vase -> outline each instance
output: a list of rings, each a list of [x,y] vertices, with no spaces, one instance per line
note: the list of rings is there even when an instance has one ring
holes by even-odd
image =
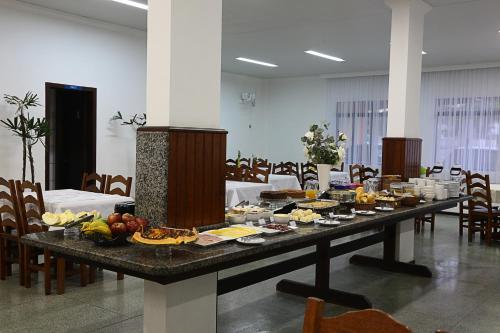
[[[320,192],[321,191],[325,191],[329,189],[330,187],[330,175],[331,169],[335,166],[328,164],[317,164],[318,179]]]

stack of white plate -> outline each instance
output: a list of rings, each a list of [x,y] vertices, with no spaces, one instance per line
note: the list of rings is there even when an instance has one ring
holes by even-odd
[[[456,198],[460,196],[460,182],[455,181],[452,181],[448,182],[448,197],[452,198]]]
[[[421,194],[427,202],[428,201],[432,201],[436,196],[435,187],[432,185],[429,185],[421,187]]]

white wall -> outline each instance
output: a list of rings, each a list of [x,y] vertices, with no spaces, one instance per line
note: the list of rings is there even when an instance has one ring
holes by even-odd
[[[235,158],[239,149],[243,156],[255,156],[267,158],[272,162],[287,161],[304,161],[305,159],[300,139],[312,123],[319,123],[327,120],[326,111],[326,79],[311,77],[276,79],[262,79],[227,73],[222,73],[221,106],[221,127],[228,130],[228,142],[227,157]],[[240,104],[240,96],[241,92],[256,92],[256,107]]]
[[[2,44],[0,56],[0,94],[24,95],[30,89],[39,95],[43,104],[45,100],[44,87],[46,82],[60,83],[93,87],[97,88],[97,171],[102,173],[135,176],[135,130],[108,121],[118,109],[125,115],[145,112],[146,80],[146,40],[144,32],[105,24],[37,8],[7,0],[0,0],[0,40]],[[0,176],[17,179],[21,177],[22,152],[19,140],[15,138],[4,128],[0,128],[1,153],[0,164]],[[36,180],[44,183],[44,152],[41,145],[36,149]],[[0,118],[11,117],[14,110],[7,106],[1,99],[0,104]],[[44,108],[40,107],[33,113],[38,116],[44,116]]]

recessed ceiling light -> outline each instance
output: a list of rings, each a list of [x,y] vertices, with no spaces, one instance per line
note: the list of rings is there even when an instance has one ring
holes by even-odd
[[[128,0],[110,0],[112,1],[126,5],[141,9],[146,10],[148,10],[148,5],[134,1]]]
[[[343,62],[345,61],[344,59],[329,55],[315,51],[311,50],[306,50],[308,51],[304,51],[305,53],[320,57],[335,61],[339,62]]]
[[[426,55],[428,53],[426,51],[422,51],[422,55]]]
[[[241,61],[242,61],[264,66],[269,67],[278,67],[278,65],[261,61],[256,60],[243,57],[239,57],[235,59]]]

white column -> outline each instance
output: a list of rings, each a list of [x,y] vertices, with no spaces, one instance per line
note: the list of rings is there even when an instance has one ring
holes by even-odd
[[[385,0],[386,4],[392,9],[391,42],[390,51],[389,92],[387,137],[406,137],[413,138],[420,137],[420,92],[423,43],[424,15],[433,8],[422,0]]]
[[[148,22],[147,73],[147,106],[148,126],[169,126],[219,128],[221,60],[222,0],[149,0]]]
[[[144,282],[144,316],[143,333],[184,333],[193,332],[216,333],[217,309],[217,273],[212,273],[206,275],[190,279],[167,285],[161,285],[155,282],[147,281]]]
[[[386,3],[392,10],[390,57],[388,117],[387,132],[387,137],[399,137],[416,138],[420,137],[420,96],[422,63],[424,16],[432,7],[422,0],[385,0]],[[407,220],[398,224],[397,231],[397,260],[407,262],[414,260],[414,220]]]

